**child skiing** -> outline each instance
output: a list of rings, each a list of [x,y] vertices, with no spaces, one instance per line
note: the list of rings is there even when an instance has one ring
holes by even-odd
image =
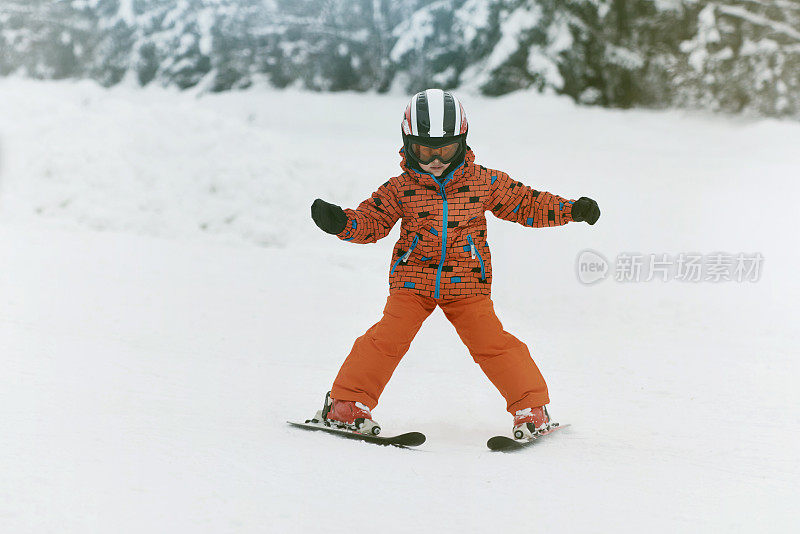
[[[514,417],[513,435],[518,439],[531,439],[550,430],[551,421],[546,406],[550,401],[545,381],[523,342],[504,330],[493,309],[490,291],[492,278],[491,255],[487,241],[485,211],[490,211],[497,217],[531,227],[559,226],[572,221],[594,224],[601,213],[596,202],[584,196],[575,201],[533,189],[501,172],[474,163],[475,156],[466,142],[468,123],[464,108],[454,94],[435,88],[415,94],[406,108],[402,122],[401,175],[389,179],[355,209],[344,209],[317,198],[311,206],[312,218],[320,229],[352,243],[373,243],[387,235],[398,219],[402,219],[399,241],[394,245],[389,274],[390,291],[381,319],[355,341],[334,382],[320,415],[324,421],[364,434],[376,434],[381,430],[371,415],[386,384],[426,318],[440,306],[475,361],[506,400],[507,409]]]

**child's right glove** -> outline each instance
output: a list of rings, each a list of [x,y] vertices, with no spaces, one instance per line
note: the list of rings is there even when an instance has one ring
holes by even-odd
[[[311,212],[312,218],[318,227],[327,233],[336,235],[343,231],[347,223],[347,217],[341,207],[327,202],[321,199],[316,199],[311,206]]]
[[[599,206],[596,201],[587,197],[581,197],[572,204],[572,217],[573,221],[580,222],[584,221],[593,226],[600,216]]]

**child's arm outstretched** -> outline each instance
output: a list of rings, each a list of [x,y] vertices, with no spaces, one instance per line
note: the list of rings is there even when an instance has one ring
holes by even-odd
[[[345,209],[317,198],[311,206],[312,217],[319,228],[328,233],[337,235],[340,239],[356,243],[373,243],[387,235],[397,221],[402,215],[402,209],[395,194],[390,182],[386,182],[367,199],[360,203],[357,209]]]
[[[588,197],[582,197],[577,200],[571,200],[543,191],[537,191],[511,178],[507,174],[497,171],[491,178],[491,191],[489,200],[486,205],[488,209],[499,218],[521,224],[525,226],[540,227],[558,226],[573,221],[578,222],[585,221],[593,225],[599,217],[600,212],[596,202]]]

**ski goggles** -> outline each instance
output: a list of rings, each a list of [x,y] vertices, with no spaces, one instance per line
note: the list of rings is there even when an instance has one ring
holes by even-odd
[[[411,140],[410,144],[410,148],[418,162],[426,165],[432,163],[435,159],[439,159],[443,163],[450,163],[459,155],[463,140],[459,138],[454,142],[443,145],[435,143],[424,144],[415,140]]]

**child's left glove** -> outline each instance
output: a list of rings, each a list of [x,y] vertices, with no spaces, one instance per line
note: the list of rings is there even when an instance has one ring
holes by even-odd
[[[582,222],[584,221],[591,225],[595,224],[600,215],[599,207],[596,201],[587,197],[581,197],[572,204],[572,220],[576,222]]]
[[[347,223],[347,217],[341,207],[327,202],[321,199],[316,199],[311,206],[311,212],[312,218],[318,227],[327,233],[336,235],[343,231]]]

